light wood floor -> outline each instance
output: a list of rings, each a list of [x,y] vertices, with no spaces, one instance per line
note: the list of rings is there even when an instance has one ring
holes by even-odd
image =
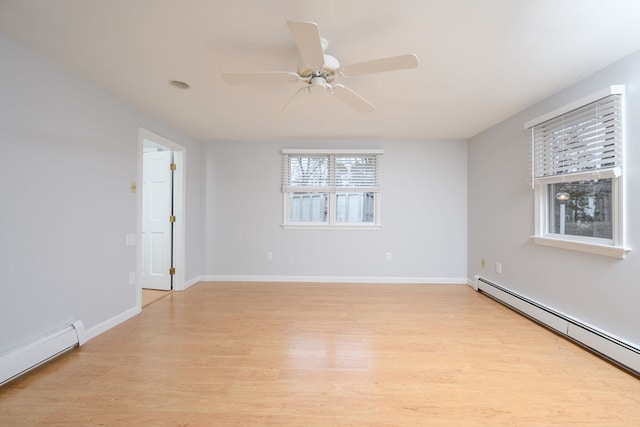
[[[259,283],[200,283],[183,292],[175,292],[147,307],[143,313],[48,364],[0,388],[0,426],[460,426],[640,426],[640,380],[465,286]]]
[[[172,291],[159,290],[151,289],[142,289],[142,308],[143,308],[169,295]]]

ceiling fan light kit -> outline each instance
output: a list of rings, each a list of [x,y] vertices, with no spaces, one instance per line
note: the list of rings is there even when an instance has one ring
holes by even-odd
[[[414,68],[418,65],[417,55],[413,54],[402,55],[353,64],[341,68],[339,61],[334,57],[325,53],[328,46],[327,40],[319,36],[318,24],[312,22],[290,21],[287,24],[301,57],[297,65],[297,72],[279,71],[250,72],[238,73],[223,73],[222,78],[227,84],[276,83],[301,82],[306,85],[298,90],[288,102],[280,113],[278,117],[290,117],[301,104],[301,98],[306,94],[310,94],[321,91],[326,91],[347,104],[359,112],[368,112],[376,109],[373,105],[347,87],[341,84],[332,84],[338,77],[345,78],[369,74]]]

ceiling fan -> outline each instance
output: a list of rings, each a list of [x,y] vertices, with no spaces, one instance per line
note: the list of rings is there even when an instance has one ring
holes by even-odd
[[[311,22],[288,21],[287,25],[296,44],[301,57],[298,63],[297,72],[277,71],[226,73],[222,73],[222,79],[228,84],[273,83],[300,82],[304,84],[290,99],[277,117],[289,117],[301,106],[302,98],[306,95],[321,91],[325,91],[335,96],[356,110],[362,112],[367,112],[376,109],[373,105],[350,89],[342,84],[333,84],[337,77],[349,77],[418,67],[418,62],[416,54],[410,54],[384,58],[345,66],[341,66],[336,58],[325,53],[328,43],[326,39],[320,37],[318,24]]]

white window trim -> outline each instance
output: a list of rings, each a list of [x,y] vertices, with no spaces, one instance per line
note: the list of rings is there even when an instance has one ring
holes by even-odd
[[[291,197],[287,197],[289,193],[285,192],[283,195],[283,215],[281,227],[284,229],[312,229],[335,230],[382,230],[382,224],[380,214],[380,208],[381,192],[376,193],[374,200],[374,215],[378,223],[340,223],[327,221],[323,222],[287,222],[288,218],[287,214],[290,208],[289,202]],[[329,209],[327,218],[335,218],[336,212],[336,208],[335,203],[328,203]]]
[[[613,223],[613,239],[605,239],[566,235],[561,235],[547,232],[547,225],[545,221],[548,210],[548,181],[536,183],[535,190],[535,235],[530,236],[536,244],[541,245],[613,257],[622,259],[630,250],[619,243],[622,237],[622,227],[620,227],[621,220],[620,179],[612,174],[612,192],[615,193],[614,198],[617,202],[612,205],[613,214],[616,219]],[[573,180],[589,179],[588,175],[581,177],[575,174]]]
[[[331,222],[331,218],[335,218],[336,214],[336,208],[335,203],[329,203],[328,221],[322,222],[297,222],[293,223],[288,221],[288,213],[290,208],[289,201],[290,201],[289,192],[282,191],[283,203],[282,222],[281,227],[286,230],[306,230],[304,229],[314,230],[382,230],[381,203],[381,192],[376,192],[376,196],[374,200],[374,214],[375,222],[369,223],[343,223]],[[282,149],[282,154],[313,154],[332,155],[346,154],[381,155],[384,153],[384,149]]]
[[[562,238],[562,239],[545,236],[531,236],[535,243],[539,245],[554,247],[559,248],[600,255],[623,259],[630,249],[618,246],[613,246],[594,243],[581,242]]]
[[[559,116],[586,105],[611,95],[623,95],[625,92],[625,85],[611,85],[611,86],[573,102],[559,108],[529,121],[524,124],[524,129],[529,129],[535,126]]]
[[[535,178],[532,164],[531,181],[535,196],[534,233],[531,237],[535,244],[613,257],[622,259],[631,249],[624,246],[624,215],[623,178],[619,167],[602,171],[594,171],[544,178]],[[552,183],[611,178],[615,203],[612,204],[613,214],[613,222],[612,239],[591,238],[578,236],[562,235],[547,232],[548,200],[548,184]],[[538,117],[525,123],[523,128],[528,129],[576,109],[611,95],[623,95],[625,91],[624,85],[613,85],[604,89]],[[626,139],[624,128],[622,142],[623,148]],[[622,105],[624,116],[624,101]],[[532,144],[532,156],[534,149]],[[622,161],[626,160],[624,155]]]
[[[384,153],[384,149],[282,149],[282,154],[361,154],[380,155]]]

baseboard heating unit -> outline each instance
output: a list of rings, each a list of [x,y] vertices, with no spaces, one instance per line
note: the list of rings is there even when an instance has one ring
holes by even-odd
[[[25,345],[10,351],[5,354],[0,355],[0,386],[5,383],[30,370],[46,362],[71,349],[84,343],[84,327],[82,321],[77,321],[69,325],[64,326],[49,333]]]
[[[474,289],[485,294],[550,329],[629,371],[636,376],[640,376],[640,349],[634,345],[550,308],[484,278],[480,276],[475,276],[473,284]]]

